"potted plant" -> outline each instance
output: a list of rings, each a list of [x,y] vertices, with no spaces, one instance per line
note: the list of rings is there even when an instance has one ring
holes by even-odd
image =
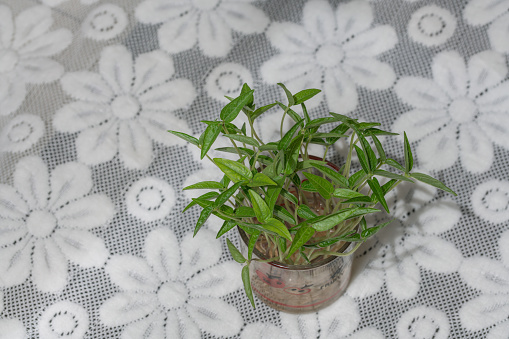
[[[168,131],[201,149],[201,158],[207,158],[225,174],[220,181],[202,181],[184,188],[212,190],[192,200],[184,211],[198,204],[202,209],[194,230],[195,235],[210,216],[214,215],[224,220],[217,238],[236,228],[240,235],[240,250],[227,238],[227,245],[234,260],[243,264],[242,277],[246,293],[254,308],[253,291],[266,304],[280,310],[296,313],[315,311],[328,305],[338,299],[348,283],[353,254],[360,245],[388,224],[368,225],[365,218],[369,214],[381,212],[378,205],[390,213],[384,196],[402,182],[420,181],[456,195],[441,182],[425,174],[413,172],[413,156],[405,133],[404,138],[404,165],[387,156],[378,137],[382,135],[398,135],[379,129],[377,122],[363,122],[332,112],[328,117],[310,119],[304,103],[321,91],[316,89],[306,89],[293,95],[283,84],[279,84],[285,92],[288,100],[287,105],[277,102],[257,108],[254,103],[253,90],[245,83],[239,96],[232,99],[221,111],[218,120],[202,122],[208,126],[198,138],[176,131]],[[284,111],[281,122],[280,141],[264,143],[254,128],[255,120],[275,105]],[[327,152],[342,137],[349,141],[348,154],[344,164],[340,167],[325,161]],[[216,150],[236,154],[237,160],[222,158],[210,158],[207,154],[220,134],[230,139],[233,146]],[[308,153],[310,144],[324,145],[324,155],[319,158]],[[247,116],[248,125],[237,126],[231,122],[242,112]],[[284,119],[292,119],[294,124],[288,131],[283,132]],[[293,110],[293,106],[302,106],[303,117]],[[358,159],[357,166],[352,161],[355,153]]]

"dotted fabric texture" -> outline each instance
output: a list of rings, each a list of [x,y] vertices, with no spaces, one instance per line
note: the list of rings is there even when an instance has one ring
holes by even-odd
[[[280,0],[108,0],[4,0],[0,2],[0,338],[282,338],[506,338],[509,331],[509,165],[509,0],[374,0],[370,1]],[[307,105],[312,118],[325,117],[330,110],[366,121],[380,121],[383,129],[410,135],[416,170],[434,175],[458,193],[457,198],[425,185],[400,185],[387,199],[396,221],[356,251],[352,281],[341,299],[321,312],[298,316],[280,313],[257,301],[253,310],[242,288],[240,265],[231,259],[224,239],[214,240],[221,221],[211,218],[194,240],[192,234],[200,209],[180,213],[197,193],[181,189],[196,181],[217,180],[222,174],[210,163],[199,160],[199,150],[166,132],[169,128],[197,136],[205,129],[200,120],[215,119],[226,102],[225,95],[236,96],[245,81],[255,90],[255,104],[262,105],[286,98],[276,83],[284,82],[292,92],[315,87],[323,91]],[[262,138],[268,141],[276,135],[282,113],[272,108],[257,121]],[[402,136],[381,139],[388,154],[403,163]],[[339,165],[345,160],[345,144],[339,143],[329,152],[328,159]],[[382,213],[368,220],[372,224],[388,219]],[[239,241],[234,233],[227,235],[237,246]],[[226,146],[226,140],[218,140],[216,147]]]

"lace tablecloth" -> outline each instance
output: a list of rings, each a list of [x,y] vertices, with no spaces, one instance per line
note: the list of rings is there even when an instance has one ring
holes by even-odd
[[[0,11],[0,338],[218,338],[509,338],[509,65],[509,0],[377,0],[369,1],[199,0],[3,0]],[[356,253],[354,275],[346,293],[335,304],[318,313],[297,316],[276,312],[258,301],[253,311],[241,287],[240,266],[229,256],[224,240],[214,240],[220,221],[212,218],[194,240],[191,235],[199,210],[180,213],[194,194],[181,189],[192,182],[219,178],[219,171],[199,159],[197,149],[165,131],[171,129],[199,136],[205,126],[198,121],[215,118],[227,99],[238,94],[243,82],[255,89],[256,104],[285,99],[276,82],[283,82],[294,92],[310,87],[323,90],[309,105],[311,118],[326,116],[330,110],[368,121],[381,121],[383,129],[409,134],[417,166],[450,185],[458,194],[458,198],[423,186],[402,186],[388,199],[396,221]],[[258,126],[266,141],[275,136],[281,112],[274,109],[261,116]],[[382,142],[395,159],[403,160],[402,138],[386,137]],[[331,151],[330,160],[339,164],[344,160],[342,143]]]

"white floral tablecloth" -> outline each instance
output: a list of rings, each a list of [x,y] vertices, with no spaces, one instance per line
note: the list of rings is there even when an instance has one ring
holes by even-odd
[[[329,338],[509,338],[509,0],[375,0],[371,1],[277,0],[6,0],[0,2],[0,339],[35,338]],[[200,120],[215,118],[228,96],[236,95],[245,81],[255,89],[256,104],[285,99],[276,82],[284,82],[291,91],[317,87],[323,91],[309,106],[311,117],[323,117],[329,110],[370,121],[381,121],[383,129],[409,133],[417,166],[447,183],[459,194],[456,198],[425,186],[402,186],[388,199],[397,221],[356,253],[354,275],[345,295],[320,313],[297,316],[276,312],[259,302],[253,311],[242,289],[239,265],[230,258],[224,241],[214,240],[220,222],[213,218],[194,240],[191,235],[199,210],[180,213],[193,195],[181,188],[193,182],[219,178],[219,171],[199,159],[198,150],[167,133],[168,128],[198,135],[204,130]],[[279,113],[274,108],[259,119],[262,137],[269,141],[277,132]],[[403,159],[401,138],[386,138],[382,141],[395,159]],[[330,154],[330,161],[341,163],[345,151],[340,143]]]

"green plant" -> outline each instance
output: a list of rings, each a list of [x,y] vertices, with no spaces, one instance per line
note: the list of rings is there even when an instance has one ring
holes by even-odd
[[[404,136],[405,165],[387,156],[378,137],[382,135],[398,135],[377,128],[381,124],[376,122],[361,122],[343,115],[330,112],[330,116],[311,120],[307,112],[305,102],[321,91],[316,89],[307,89],[292,95],[283,84],[279,84],[287,94],[288,105],[277,102],[257,108],[254,103],[253,90],[245,83],[239,96],[233,99],[221,110],[219,120],[202,121],[208,126],[198,139],[178,131],[168,131],[201,149],[201,159],[208,157],[224,174],[222,181],[200,181],[183,189],[207,189],[212,190],[193,200],[184,210],[198,204],[202,209],[194,230],[195,235],[212,213],[225,221],[217,234],[218,238],[237,226],[249,235],[247,258],[227,239],[228,248],[234,260],[245,265],[242,274],[245,290],[254,308],[254,304],[249,277],[249,265],[252,260],[265,261],[277,261],[291,265],[302,265],[330,256],[344,256],[352,254],[361,244],[389,223],[369,227],[364,216],[381,211],[375,207],[378,203],[389,213],[385,195],[404,181],[411,182],[420,181],[456,195],[453,191],[437,180],[425,174],[413,172],[413,157],[406,134]],[[254,127],[254,121],[265,112],[276,105],[283,110],[279,141],[266,143],[261,140]],[[342,138],[347,138],[349,142],[348,154],[344,164],[338,172],[326,164],[325,160],[328,149]],[[233,153],[239,157],[237,161],[221,158],[211,158],[206,154],[221,133],[231,141],[233,147],[217,148],[218,151]],[[312,159],[308,152],[309,144],[325,145],[325,151],[321,160]],[[240,128],[232,123],[241,111],[247,116],[249,128],[245,124]],[[354,249],[347,253],[335,252],[344,242],[356,242]],[[352,174],[352,157],[355,151],[359,160],[361,169]],[[252,258],[255,247],[265,250],[265,258]],[[292,119],[295,124],[283,134],[283,123],[286,118]],[[298,105],[302,107],[303,117],[290,108]],[[326,133],[319,130],[321,126],[332,125]],[[320,214],[311,202],[321,205]],[[377,154],[368,141],[369,137],[374,144]],[[389,180],[382,185],[378,178]],[[394,171],[383,170],[382,166],[390,168]]]

